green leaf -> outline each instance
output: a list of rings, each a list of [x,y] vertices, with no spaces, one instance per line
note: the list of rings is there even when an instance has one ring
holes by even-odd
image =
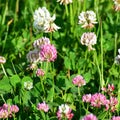
[[[10,77],[10,82],[13,87],[16,87],[21,81],[20,77],[17,75],[12,75],[14,76]]]
[[[2,80],[0,80],[0,94],[10,93],[10,92],[12,88],[12,86],[10,84],[9,78],[5,76],[4,76]]]
[[[24,91],[24,93],[22,95],[23,104],[28,105],[28,102],[30,99],[31,98],[30,91]]]
[[[63,97],[63,98],[65,102],[69,102],[72,103],[74,101],[73,96],[73,94],[71,93],[67,93],[69,94],[65,94]]]
[[[64,62],[65,66],[67,69],[71,69],[71,63],[69,58],[67,57],[65,57]]]
[[[54,93],[54,85],[49,91],[47,98],[47,101],[51,101],[52,102],[53,101]]]
[[[66,85],[65,89],[68,90],[68,89],[73,87],[72,81],[68,79],[65,79],[65,83]]]
[[[87,84],[90,80],[91,78],[91,73],[89,72],[88,72],[84,74],[84,78]]]
[[[74,69],[75,71],[75,58],[76,56],[74,52],[70,52],[70,58],[73,71]]]

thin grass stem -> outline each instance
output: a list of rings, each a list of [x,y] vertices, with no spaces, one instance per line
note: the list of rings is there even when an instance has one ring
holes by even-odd
[[[2,63],[1,65],[2,69],[4,74],[5,74],[6,77],[7,75],[7,74],[3,65]]]

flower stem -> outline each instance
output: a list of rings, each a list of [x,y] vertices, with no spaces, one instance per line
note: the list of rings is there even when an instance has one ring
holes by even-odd
[[[100,27],[100,31],[101,35],[100,33],[101,38],[100,41],[101,39],[100,45],[101,43],[101,79],[100,84],[102,88],[104,85],[104,81],[103,68],[103,35],[102,26],[102,22],[101,20]]]
[[[1,64],[2,69],[4,74],[6,75],[4,76],[7,76],[6,72],[4,68],[3,64]]]
[[[44,95],[45,97],[45,91],[43,83],[43,79],[41,79],[41,84]]]
[[[0,94],[1,97],[4,103],[6,103],[6,102],[2,94]]]
[[[70,20],[71,28],[71,32],[73,32],[74,20],[73,21],[74,17],[73,12],[73,7],[71,3],[70,6]]]
[[[66,16],[68,16],[69,12],[68,14],[68,7],[69,6],[65,5]]]

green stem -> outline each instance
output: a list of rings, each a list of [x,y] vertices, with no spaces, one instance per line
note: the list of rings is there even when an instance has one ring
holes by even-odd
[[[78,95],[80,98],[80,87],[78,85]]]
[[[3,64],[1,64],[2,69],[4,74],[6,75],[4,76],[7,76],[6,72],[4,68]]]
[[[114,46],[114,59],[116,57],[117,47],[117,43],[118,33],[116,31],[115,35],[115,39],[114,43],[115,41]]]
[[[41,84],[44,95],[45,97],[45,91],[43,83],[43,79],[41,79]]]
[[[6,103],[6,102],[2,94],[0,94],[1,97],[4,103]]]
[[[17,73],[15,67],[12,61],[11,61],[13,69],[15,73],[16,75]]]
[[[50,34],[50,40],[52,44],[52,31]]]
[[[94,55],[97,67],[100,78],[100,84],[102,80],[101,74],[101,71],[99,65],[97,57],[97,54],[96,51]]]
[[[5,18],[8,10],[8,0],[6,0],[6,3],[4,12],[2,22],[2,26],[5,22]]]
[[[46,65],[45,76],[47,76],[48,72],[48,66],[49,62],[46,62]],[[45,78],[46,78],[47,77],[45,77]]]
[[[73,7],[71,3],[70,6],[70,20],[71,28],[71,32],[73,32],[74,20],[73,21],[74,17],[73,12]]]
[[[119,81],[117,88],[118,86],[118,91],[117,96],[118,94],[117,98],[118,100],[117,111],[118,115],[119,115],[120,103],[120,83]],[[120,76],[118,76],[118,81],[120,78]],[[117,70],[120,70],[120,66],[119,69]]]
[[[3,53],[6,45],[7,37],[8,37],[9,25],[7,25],[7,29],[4,41],[2,51]]]
[[[16,1],[16,5],[15,12],[14,21],[17,21],[18,19],[19,6],[19,0]]]
[[[65,5],[66,16],[68,17],[68,13],[69,15],[68,11],[68,7],[69,6]]]
[[[101,40],[100,45],[101,43],[101,84],[100,82],[102,88],[104,85],[104,81],[103,68],[103,37],[102,24],[102,20],[100,24],[101,30],[100,28],[101,36],[100,42]]]
[[[84,0],[84,5],[83,8],[84,6],[83,10],[86,11],[86,0]]]
[[[78,8],[77,6],[77,17],[79,15],[81,8],[82,1],[78,0],[76,4],[77,4]]]

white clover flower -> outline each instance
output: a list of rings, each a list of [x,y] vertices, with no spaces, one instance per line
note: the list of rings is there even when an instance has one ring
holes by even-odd
[[[66,104],[61,104],[63,105],[59,106],[59,109],[60,113],[65,113],[63,114],[69,113],[70,107]]]
[[[118,49],[118,53],[119,53],[115,58],[115,62],[114,60],[115,64],[120,64],[120,49]]]
[[[120,49],[118,49],[118,53],[120,54]]]
[[[57,26],[54,22],[56,18],[54,14],[53,17],[51,17],[49,11],[44,7],[40,8],[40,7],[36,10],[35,11],[33,17],[34,20],[33,25],[33,26],[36,30],[38,33],[40,31],[48,33],[46,32],[53,32],[58,30],[59,29],[61,28]]]
[[[44,30],[46,33],[51,32],[57,31],[57,30],[61,28],[57,26],[54,22],[54,21],[56,18],[55,14],[54,13],[53,17],[49,18],[48,22],[47,20],[46,23],[44,25]]]
[[[50,39],[46,37],[42,37],[42,38],[37,39],[39,40],[35,40],[33,44],[34,48],[40,49],[38,48],[42,47],[40,46],[46,44],[50,44]]]
[[[120,0],[112,0],[114,1],[114,5],[115,11],[120,11]]]
[[[4,64],[6,61],[6,59],[2,56],[0,56],[0,64]]]
[[[83,33],[82,37],[81,35],[81,40],[80,41],[82,45],[84,45],[88,46],[88,50],[91,51],[89,50],[94,50],[96,49],[92,48],[92,45],[95,45],[97,41],[97,37],[96,37],[95,33],[91,32],[86,32],[88,33]]]
[[[39,31],[40,29],[42,31],[44,29],[44,25],[46,21],[46,19],[49,19],[50,18],[50,14],[48,10],[44,7],[40,8],[40,7],[36,10],[35,11],[33,17],[34,21],[33,25],[35,29]]]
[[[72,0],[58,0],[56,1],[61,3],[59,4],[65,4],[63,5],[67,4],[72,3]]]
[[[29,51],[29,53],[27,55],[27,60],[32,63],[35,63],[41,60],[41,58],[39,54],[39,50],[35,49],[31,51]]]
[[[81,12],[79,16],[78,15],[79,23],[77,23],[82,25],[82,28],[92,28],[95,26],[93,25],[97,23],[96,20],[96,14],[92,11],[87,11],[85,12]]]
[[[29,81],[25,81],[27,82],[24,82],[24,88],[27,90],[31,90],[33,87],[33,82]]]

